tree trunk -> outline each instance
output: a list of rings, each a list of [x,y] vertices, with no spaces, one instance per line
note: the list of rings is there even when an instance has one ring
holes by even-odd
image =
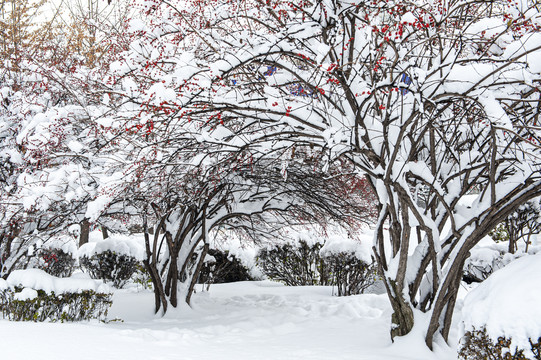
[[[391,318],[392,322],[391,333],[391,337],[394,341],[394,337],[407,335],[413,327],[414,323],[414,318],[413,311],[410,304],[405,300],[401,291],[396,286],[396,282],[388,278],[385,283],[389,298],[393,309],[393,313]]]
[[[454,263],[444,280],[433,307],[430,321],[425,339],[426,344],[432,351],[434,338],[438,330],[439,330],[445,341],[447,341],[451,325],[453,312],[462,276],[462,269],[469,252],[462,248],[453,263]]]
[[[108,238],[109,236],[107,227],[103,226],[101,226],[102,234],[104,240]]]
[[[209,248],[209,244],[205,243],[201,253],[195,270],[190,283],[188,291],[186,295],[186,299],[185,300],[188,305],[191,301],[191,297],[194,291],[195,285],[201,271],[204,260],[208,252]]]
[[[85,244],[88,243],[89,239],[90,225],[89,219],[85,218],[80,224],[80,232],[79,247],[80,247]]]
[[[508,251],[510,254],[514,254],[516,250],[517,246],[516,245],[518,236],[514,226],[513,225],[509,220],[505,220],[505,227],[507,230],[509,238],[509,242]]]
[[[176,308],[182,300],[189,304],[194,287],[202,267],[208,246],[206,239],[205,217],[206,213],[204,209],[193,207],[184,207],[160,216],[160,223],[156,228],[152,237],[145,223],[145,241],[147,256],[145,263],[151,275],[155,294],[155,311],[158,312],[162,307],[165,313],[169,305]],[[197,253],[198,246],[203,242],[204,246],[201,254]],[[171,227],[170,220],[174,223],[176,228]]]

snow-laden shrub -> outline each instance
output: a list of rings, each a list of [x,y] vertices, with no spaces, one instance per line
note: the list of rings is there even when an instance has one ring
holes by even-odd
[[[507,245],[500,242],[488,242],[488,239],[483,245],[475,247],[470,251],[470,256],[465,262],[463,270],[463,280],[468,283],[477,282],[482,282],[495,271],[504,267],[513,261],[527,254],[535,254],[541,251],[541,247],[537,245],[529,245],[526,253],[526,244],[518,244],[518,250],[514,253],[509,253]]]
[[[49,274],[58,277],[68,277],[72,275],[77,266],[77,246],[75,242],[75,238],[71,235],[60,235],[49,240],[39,248],[36,251],[37,259],[38,263],[36,267],[43,270]]]
[[[270,247],[262,249],[258,254],[257,261],[264,274],[272,280],[280,281],[288,285],[296,286],[303,285],[332,285],[337,287],[337,296],[360,294],[376,281],[375,270],[367,250],[359,242],[342,235],[333,235],[326,239],[320,238],[310,243],[303,238],[294,243],[288,243],[276,244]]]
[[[505,242],[509,241],[509,233],[505,223],[499,223],[493,230],[489,232],[489,236],[496,242]]]
[[[223,251],[218,249],[209,249],[206,260],[201,270],[198,281],[200,283],[226,283],[240,281],[246,281],[253,280],[248,269],[243,265],[241,261],[231,254],[227,250]]]
[[[463,280],[468,283],[476,282],[480,282],[486,279],[490,274],[504,266],[503,255],[499,250],[489,247],[482,248],[472,248],[470,257],[466,261],[463,270]]]
[[[533,341],[530,340],[530,347],[528,350],[531,357],[526,357],[524,349],[512,348],[512,340],[509,338],[499,337],[495,342],[488,334],[485,328],[481,330],[472,330],[465,333],[462,339],[462,345],[459,351],[459,358],[465,360],[484,360],[488,359],[495,360],[523,360],[534,359],[541,360],[541,337]]]
[[[136,270],[139,263],[143,256],[143,249],[136,241],[128,237],[115,236],[98,242],[88,243],[82,246],[79,250],[79,259],[81,267],[87,273],[94,279],[102,279],[112,283],[116,287],[121,288],[128,282]]]
[[[335,236],[329,238],[321,249],[320,254],[325,264],[324,268],[330,271],[330,276],[332,285],[337,287],[337,296],[348,296],[362,293],[376,281],[376,268],[370,257],[365,250],[359,243],[343,237]]]
[[[51,275],[58,277],[67,277],[71,276],[76,268],[77,259],[73,255],[72,253],[68,253],[61,249],[55,248],[43,248],[39,250],[38,257],[38,268],[46,272]]]
[[[541,253],[534,255],[526,255],[512,262],[494,273],[476,288],[470,292],[465,299],[462,312],[463,326],[463,333],[459,353],[462,359],[468,360],[495,359],[540,359],[541,317],[541,307],[538,302],[541,297],[541,282],[538,277],[541,272]]]
[[[62,234],[53,237],[44,242],[38,239],[31,244],[25,253],[18,262],[13,270],[22,270],[30,268],[35,268],[43,270],[51,275],[59,277],[67,277],[71,276],[77,267],[77,247],[73,236],[66,234]]]
[[[89,274],[94,279],[102,279],[111,282],[116,288],[122,288],[128,281],[135,272],[139,262],[136,258],[123,254],[119,254],[111,250],[107,250],[88,257],[83,255],[80,259],[80,263],[83,270]]]
[[[310,244],[303,240],[299,240],[296,244],[284,243],[275,245],[261,249],[257,256],[257,264],[261,268],[263,273],[270,279],[282,282],[290,286],[317,285],[330,285],[330,275],[325,263],[319,254],[322,244],[318,242]]]
[[[66,278],[60,278],[52,276],[39,269],[30,269],[26,270],[17,270],[11,273],[7,280],[0,279],[0,311],[4,319],[16,321],[78,321],[94,319],[104,319],[112,302],[112,295],[107,286],[100,282],[88,279]]]

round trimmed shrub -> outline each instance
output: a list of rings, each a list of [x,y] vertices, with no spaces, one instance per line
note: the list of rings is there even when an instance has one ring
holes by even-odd
[[[94,279],[102,279],[113,284],[116,288],[122,288],[128,281],[137,269],[139,262],[135,257],[123,254],[119,254],[111,250],[107,250],[100,253],[95,254],[90,257],[86,256],[82,256],[80,259],[80,264],[83,270],[89,274]]]
[[[337,296],[349,296],[363,293],[368,288],[373,285],[376,279],[376,268],[373,263],[368,263],[360,259],[352,252],[339,252],[339,253],[327,255],[324,260],[328,269],[330,269],[330,276],[332,280],[332,285],[337,287]]]
[[[132,238],[120,235],[113,235],[110,237],[101,241],[84,244],[79,250],[79,261],[82,269],[94,279],[102,279],[110,283],[117,288],[122,288],[130,279],[136,271],[144,252],[143,247]]]

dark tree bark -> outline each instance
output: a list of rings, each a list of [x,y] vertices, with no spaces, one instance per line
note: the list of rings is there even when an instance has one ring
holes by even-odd
[[[109,236],[108,230],[106,226],[101,226],[102,234],[102,236],[104,240],[108,238]]]
[[[89,219],[85,218],[80,224],[80,230],[79,247],[89,242],[90,224]]]

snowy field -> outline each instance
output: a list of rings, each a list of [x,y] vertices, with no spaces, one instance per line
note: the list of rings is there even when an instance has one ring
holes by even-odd
[[[124,322],[44,323],[11,322],[0,319],[0,343],[2,351],[1,359],[38,359],[42,360],[57,359],[146,359],[150,360],[167,359],[274,359],[330,359],[383,360],[405,359],[418,360],[445,360],[456,359],[456,346],[438,346],[433,353],[427,350],[419,333],[414,330],[409,336],[392,343],[389,334],[391,310],[386,295],[366,294],[348,297],[333,297],[331,287],[288,287],[268,281],[212,285],[209,292],[198,292],[193,298],[193,306],[171,311],[164,318],[153,316],[153,292],[131,289],[119,290],[115,293],[109,319],[122,318]],[[451,342],[456,342],[457,332],[454,328]]]

